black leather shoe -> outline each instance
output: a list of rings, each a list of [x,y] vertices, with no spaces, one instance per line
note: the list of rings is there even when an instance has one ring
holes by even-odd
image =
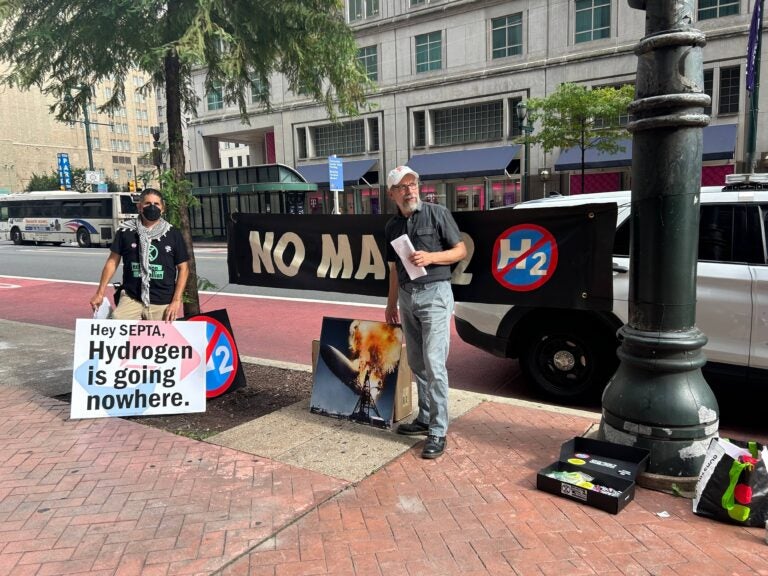
[[[433,459],[437,458],[443,454],[447,443],[446,441],[446,437],[440,437],[432,435],[429,435],[422,452],[422,458],[429,459]]]
[[[415,435],[428,435],[429,425],[422,423],[417,420],[413,421],[414,422],[399,425],[396,430],[398,434],[414,436]]]

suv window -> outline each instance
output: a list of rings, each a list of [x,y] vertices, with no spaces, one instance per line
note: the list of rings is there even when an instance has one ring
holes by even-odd
[[[630,222],[631,218],[626,218],[616,231],[614,241],[613,254],[617,256],[629,257],[630,233]]]
[[[736,204],[707,204],[701,206],[698,253],[699,260],[723,262],[756,263],[765,264],[764,242],[760,215],[756,207]],[[615,232],[613,255],[628,257],[630,244],[630,224],[631,218],[627,218]],[[768,230],[768,211],[765,211],[765,223]]]
[[[699,239],[699,260],[740,263],[765,263],[760,216],[757,207],[737,204],[725,205],[710,204],[701,206],[701,213]]]

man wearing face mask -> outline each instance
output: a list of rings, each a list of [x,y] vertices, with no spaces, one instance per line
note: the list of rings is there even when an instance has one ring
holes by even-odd
[[[182,296],[188,277],[188,254],[181,233],[162,217],[165,206],[160,192],[153,189],[146,189],[141,193],[138,205],[139,215],[136,219],[125,222],[116,233],[110,248],[111,252],[102,271],[98,288],[89,303],[94,311],[101,305],[106,288],[122,259],[123,263],[123,292],[117,307],[113,312],[112,318],[122,320],[160,320],[173,321],[183,316]]]

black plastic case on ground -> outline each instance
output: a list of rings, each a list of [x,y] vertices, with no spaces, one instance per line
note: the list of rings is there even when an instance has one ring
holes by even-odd
[[[582,437],[575,437],[562,445],[561,449],[560,460],[540,470],[537,475],[537,488],[573,500],[616,514],[624,508],[634,497],[636,476],[644,471],[650,454],[648,450]],[[602,486],[616,490],[618,494],[614,495],[601,492],[589,487],[589,484],[578,485],[548,476],[553,472],[581,472],[595,478],[590,484]]]

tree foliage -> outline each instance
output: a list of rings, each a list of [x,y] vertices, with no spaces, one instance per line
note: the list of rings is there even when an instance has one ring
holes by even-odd
[[[95,100],[94,86],[103,80],[113,83],[112,97],[98,106],[100,112],[112,112],[124,104],[127,90],[132,88],[130,72],[137,68],[149,73],[153,81],[139,88],[143,93],[155,87],[165,89],[170,166],[176,181],[184,181],[184,156],[181,114],[194,113],[198,100],[192,88],[192,71],[197,67],[206,67],[205,88],[221,88],[225,102],[237,104],[245,121],[248,89],[253,81],[267,87],[272,74],[283,74],[289,90],[323,103],[333,120],[340,114],[353,115],[363,106],[369,81],[357,61],[357,49],[353,35],[344,19],[342,0],[277,0],[265,3],[242,0],[0,0],[0,59],[10,63],[10,70],[0,79],[2,83],[24,89],[34,86],[55,99],[52,111],[60,121],[76,120],[83,105]],[[181,229],[191,257],[188,290],[191,294],[190,314],[199,312],[194,255],[187,213],[188,195],[180,197]],[[256,96],[268,109],[271,95],[268,90],[258,90]]]
[[[571,83],[563,83],[549,96],[542,98],[532,98],[527,101],[529,123],[537,125],[539,130],[527,137],[528,142],[541,145],[545,152],[550,152],[555,148],[566,149],[576,147],[581,148],[582,191],[584,187],[584,159],[585,151],[592,148],[608,153],[613,153],[624,150],[619,141],[628,137],[628,132],[620,122],[620,117],[627,114],[627,108],[634,98],[634,85],[624,85],[618,88],[612,87],[593,88]]]
[[[25,189],[27,191],[51,191],[60,189],[59,173],[55,170],[47,174],[38,175],[34,171]],[[92,186],[85,181],[85,168],[72,168],[72,182],[74,191],[82,193],[87,193],[92,191]],[[108,177],[105,180],[108,192],[116,192],[120,190],[119,185],[112,179]]]

